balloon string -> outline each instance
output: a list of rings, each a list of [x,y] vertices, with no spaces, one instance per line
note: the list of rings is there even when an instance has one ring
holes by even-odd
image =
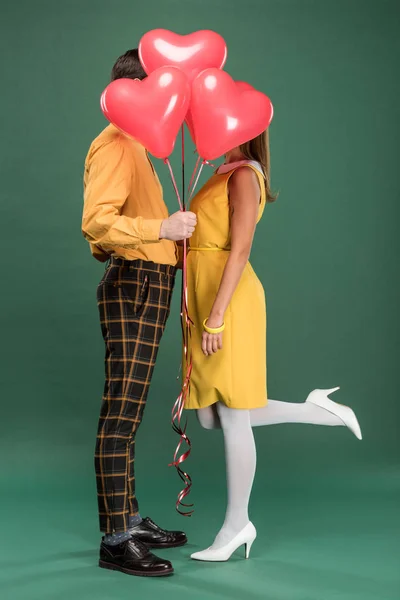
[[[181,322],[184,356],[186,368],[181,389],[172,409],[171,424],[173,429],[179,436],[179,441],[175,450],[173,460],[169,465],[175,467],[180,478],[184,484],[184,488],[177,494],[176,507],[177,512],[184,516],[191,516],[194,510],[182,511],[180,507],[191,508],[194,504],[186,504],[183,500],[189,495],[192,485],[192,480],[189,474],[182,469],[181,465],[190,455],[192,446],[189,438],[186,433],[187,419],[182,427],[182,416],[184,407],[189,391],[193,364],[191,346],[191,326],[195,326],[189,315],[188,306],[187,261],[187,241],[186,238],[183,242],[183,260],[182,269],[183,273],[181,295]],[[184,150],[184,132],[182,128],[182,200],[180,195],[171,164],[167,157],[164,161],[168,166],[172,182],[181,211],[185,211],[185,180],[184,165],[185,161]],[[204,165],[209,163],[198,156],[188,189],[188,203],[191,200],[200,177]],[[183,443],[188,448],[181,453]]]
[[[183,343],[186,368],[180,393],[174,404],[172,411],[171,422],[173,430],[179,435],[179,441],[174,454],[173,460],[169,466],[174,466],[180,478],[184,484],[184,488],[179,492],[176,502],[176,509],[182,516],[191,516],[194,510],[186,511],[181,510],[181,507],[191,508],[194,504],[187,504],[183,501],[190,492],[192,484],[192,480],[189,474],[183,470],[181,465],[189,457],[191,450],[191,443],[186,433],[187,421],[182,427],[182,415],[189,388],[190,379],[192,368],[192,359],[188,349],[191,320],[188,313],[187,296],[187,240],[183,241],[183,263],[182,268],[183,272],[181,298],[181,323]],[[178,188],[171,164],[167,157],[164,162],[168,166],[172,182],[178,201],[181,211],[186,211],[184,197],[185,193],[184,154],[184,131],[182,131],[182,201]],[[181,453],[182,444],[185,444],[187,448],[185,452]]]
[[[192,369],[192,360],[191,349],[189,352],[189,343],[191,335],[190,327],[193,323],[188,314],[187,291],[187,248],[185,239],[183,250],[183,266],[182,291],[181,314],[181,322],[184,354],[186,369],[181,390],[172,410],[172,428],[179,436],[179,441],[175,451],[173,461],[170,465],[175,467],[180,478],[184,482],[184,487],[179,493],[176,502],[176,508],[177,512],[184,516],[191,516],[194,510],[186,511],[181,510],[181,507],[187,508],[191,508],[194,504],[187,504],[183,501],[190,492],[192,484],[191,478],[187,472],[182,469],[181,465],[189,457],[191,450],[191,443],[186,433],[187,421],[182,427],[182,415],[185,403],[189,392],[189,388]],[[188,449],[181,454],[181,448],[184,443]]]
[[[189,195],[189,199],[188,202],[189,204],[193,196],[194,192],[196,188],[201,174],[204,166],[207,163],[203,160],[200,166],[200,168],[197,174],[197,176],[192,189]]]
[[[198,156],[196,162],[192,175],[190,181],[188,188],[188,195],[189,193],[191,198],[191,196],[190,191],[192,187],[194,180],[198,167],[199,164],[201,160],[201,158],[202,157]],[[193,194],[193,189],[192,192]]]
[[[181,211],[184,211],[184,206],[181,199],[176,181],[169,158],[164,158],[164,162],[168,167],[170,174],[172,183],[178,200],[179,206]]]
[[[185,210],[185,155],[185,133],[184,124],[182,124],[181,131],[181,160],[182,182],[182,200],[183,210]]]

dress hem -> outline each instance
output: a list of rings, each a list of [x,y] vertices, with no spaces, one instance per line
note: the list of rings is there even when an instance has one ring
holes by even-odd
[[[247,406],[240,406],[236,405],[234,406],[230,405],[222,400],[215,400],[215,401],[205,405],[201,406],[184,406],[185,411],[186,410],[199,410],[212,406],[218,402],[220,401],[224,403],[228,408],[243,410],[251,410],[264,407],[268,404],[268,398],[266,398],[264,402],[262,404],[258,404],[250,406],[246,405]]]

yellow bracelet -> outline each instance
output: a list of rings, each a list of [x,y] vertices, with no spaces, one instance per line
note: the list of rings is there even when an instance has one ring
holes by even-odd
[[[210,334],[217,334],[223,332],[225,328],[225,323],[223,323],[220,327],[216,328],[211,328],[206,325],[208,318],[208,317],[204,320],[203,325],[203,327],[206,332]]]

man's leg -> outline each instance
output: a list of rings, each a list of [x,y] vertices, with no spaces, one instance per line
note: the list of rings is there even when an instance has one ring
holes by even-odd
[[[139,512],[139,508],[137,499],[135,493],[135,471],[134,467],[135,459],[135,446],[136,442],[134,438],[129,445],[129,455],[128,476],[129,498],[129,529],[138,525],[142,522],[142,518]]]
[[[173,275],[157,271],[157,264],[148,269],[149,264],[135,261],[135,267],[112,265],[98,289],[98,302],[103,334],[106,344],[106,381],[96,445],[96,468],[100,522],[100,529],[107,534],[126,533],[129,528],[129,518],[138,514],[134,474],[134,459],[135,437],[142,418],[160,341],[168,315],[174,279]]]

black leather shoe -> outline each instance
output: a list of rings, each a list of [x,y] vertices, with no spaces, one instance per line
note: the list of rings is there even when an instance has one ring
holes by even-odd
[[[147,547],[138,540],[132,538],[114,546],[108,545],[102,542],[100,548],[100,555],[99,566],[107,569],[119,571],[131,575],[151,577],[156,576],[165,576],[173,573],[173,568],[170,561],[159,558],[150,552]]]
[[[141,523],[132,528],[128,529],[134,539],[143,542],[148,548],[171,548],[181,546],[187,543],[187,538],[185,533],[180,531],[171,531],[165,530],[156,525],[150,518],[146,517]]]

